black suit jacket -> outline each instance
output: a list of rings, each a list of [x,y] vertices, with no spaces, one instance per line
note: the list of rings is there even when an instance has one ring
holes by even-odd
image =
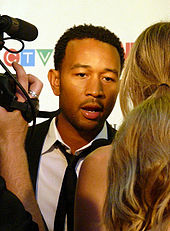
[[[45,113],[45,117],[49,117],[50,118],[46,121],[36,125],[33,134],[31,134],[33,128],[29,128],[26,140],[26,149],[28,160],[30,172],[31,177],[34,189],[35,191],[36,185],[37,175],[40,157],[44,141],[50,125],[51,121],[54,117],[57,117],[60,111],[58,110],[53,112]],[[85,150],[86,154],[90,153],[99,147],[111,144],[116,132],[117,131],[113,128],[107,122],[108,134],[108,140],[104,139],[100,139],[93,142],[91,146]]]

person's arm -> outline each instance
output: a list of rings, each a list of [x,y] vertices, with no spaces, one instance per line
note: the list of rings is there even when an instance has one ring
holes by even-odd
[[[39,226],[39,230],[44,231],[44,225],[42,219],[35,197],[29,173],[27,159],[24,146],[25,138],[27,132],[28,124],[23,118],[20,111],[7,112],[4,108],[0,107],[0,174],[5,180],[7,189],[16,195],[23,204],[26,210],[31,213],[33,219]],[[31,75],[27,75],[22,67],[18,64],[14,62],[13,66],[16,71],[19,81],[28,93],[28,88],[35,91],[38,95],[42,88],[42,83],[38,79]],[[18,90],[16,94],[18,98],[18,101],[24,102],[25,100],[21,92]]]
[[[109,146],[101,147],[96,150],[85,159],[81,167],[77,185],[76,195],[75,202],[75,227],[74,231],[104,231],[106,230],[104,226],[102,217],[103,209],[107,187],[107,175],[108,161],[110,157],[111,149],[111,145]]]
[[[9,230],[16,231],[38,231],[39,229],[37,223],[34,222],[30,213],[25,210],[23,205],[19,199],[11,192],[7,190],[6,185],[4,180],[0,175],[0,230],[4,230],[5,231]]]

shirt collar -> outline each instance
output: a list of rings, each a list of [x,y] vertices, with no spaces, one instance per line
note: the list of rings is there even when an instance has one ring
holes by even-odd
[[[44,143],[42,151],[42,154],[45,154],[53,145],[57,140],[61,142],[63,144],[69,149],[70,149],[67,144],[65,144],[60,135],[55,123],[56,119],[57,118],[53,118],[50,124],[48,132],[46,137]],[[76,151],[77,152],[79,152],[90,146],[94,140],[101,139],[108,139],[107,128],[106,122],[105,121],[103,128],[99,134],[89,143]]]
[[[101,131],[91,142],[77,150],[76,149],[76,153],[78,153],[83,150],[90,146],[93,142],[94,141],[98,139],[108,139],[108,135],[107,130],[106,122],[105,122],[102,130]]]
[[[58,140],[63,143],[62,139],[60,135],[56,126],[55,120],[56,122],[56,118],[53,118],[50,124],[48,132],[45,139],[42,151],[42,155],[43,154],[49,150],[54,143]]]

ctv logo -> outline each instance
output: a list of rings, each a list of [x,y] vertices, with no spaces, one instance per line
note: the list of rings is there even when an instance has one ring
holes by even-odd
[[[7,66],[11,66],[14,61],[18,62],[23,66],[33,66],[37,65],[35,63],[36,50],[39,56],[39,57],[44,65],[45,66],[49,59],[53,51],[53,49],[24,49],[21,53],[17,54],[13,53],[11,53],[7,51],[4,54],[4,61]],[[128,55],[133,44],[132,42],[127,42],[125,45],[125,57],[126,59]],[[15,49],[10,49],[13,50]]]
[[[44,65],[45,66],[50,57],[52,53],[53,49],[24,49],[21,53],[15,54],[16,53],[11,53],[7,51],[4,54],[4,61],[6,65],[11,66],[13,61],[19,62],[23,66],[35,66],[35,58],[36,50],[41,60]],[[15,50],[13,49],[12,49],[10,50]]]

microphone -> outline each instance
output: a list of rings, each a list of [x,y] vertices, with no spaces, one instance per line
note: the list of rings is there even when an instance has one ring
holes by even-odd
[[[2,32],[6,32],[7,34],[13,38],[28,41],[32,41],[36,39],[38,35],[38,31],[36,27],[33,25],[23,20],[17,18],[13,18],[9,16],[5,15],[1,16],[0,17],[0,33]]]

